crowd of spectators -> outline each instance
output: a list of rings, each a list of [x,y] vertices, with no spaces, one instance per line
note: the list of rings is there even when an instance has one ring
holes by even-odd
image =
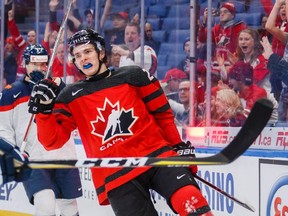
[[[144,33],[140,28],[140,10],[131,10],[134,8],[113,7],[114,1],[109,0],[101,2],[99,31],[105,37],[109,67],[116,69],[128,65],[137,65],[141,66],[152,75],[157,76],[175,112],[175,120],[178,124],[205,126],[205,112],[207,100],[209,100],[212,122],[212,126],[241,126],[249,113],[256,99],[263,97],[269,98],[274,103],[274,110],[270,123],[275,125],[279,121],[285,122],[287,120],[288,94],[287,86],[286,69],[276,70],[269,58],[275,54],[283,61],[288,61],[288,48],[285,52],[288,28],[286,27],[288,6],[287,0],[275,0],[275,5],[265,0],[259,0],[262,9],[259,25],[250,27],[245,21],[238,18],[239,9],[234,5],[244,1],[217,1],[213,2],[212,19],[212,32],[211,63],[207,64],[207,33],[208,9],[201,7],[203,0],[198,2],[197,13],[195,51],[195,56],[190,56],[191,41],[189,35],[180,35],[181,41],[169,41],[172,45],[170,50],[163,51],[168,42],[167,35],[172,34],[174,26],[161,37],[157,33],[161,32],[161,23],[164,23],[165,15],[159,13],[163,8],[171,10],[178,5],[159,5],[161,1],[153,0],[145,13]],[[5,55],[4,85],[9,84],[24,74],[22,66],[22,52],[28,44],[35,44],[38,33],[32,29],[25,36],[17,26],[13,9],[7,11],[8,35],[5,41]],[[95,5],[90,2],[83,7],[80,1],[72,0],[72,9],[67,22],[67,37],[80,29],[89,28],[95,28]],[[61,42],[56,51],[56,57],[53,63],[52,71],[53,75],[67,78],[68,84],[83,78],[65,56],[65,41],[62,36]],[[60,0],[49,0],[49,20],[47,20],[45,31],[41,40],[44,47],[52,53],[60,24],[58,17],[61,9]],[[211,72],[212,78],[211,93],[210,98],[205,97],[207,71]],[[196,122],[190,123],[186,115],[183,121],[183,113],[187,114],[191,105],[195,106]],[[190,104],[190,90],[187,85],[195,87],[196,96],[194,100],[194,104]],[[189,14],[178,14],[180,22],[190,22]],[[195,80],[190,80],[190,69],[192,65],[195,70]],[[179,4],[189,8],[190,1],[182,0]],[[159,6],[157,14],[151,14],[152,7]],[[243,14],[251,7],[245,2]],[[142,36],[144,39],[144,47],[140,45]],[[140,0],[134,9],[140,9]],[[181,57],[172,59],[167,56],[177,56]],[[166,71],[161,67],[164,61]],[[144,62],[141,53],[143,48]],[[271,51],[268,56],[267,50]]]

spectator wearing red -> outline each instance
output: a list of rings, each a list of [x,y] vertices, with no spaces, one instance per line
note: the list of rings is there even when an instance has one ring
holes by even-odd
[[[64,43],[60,43],[57,48],[56,53],[56,55],[52,65],[52,76],[55,77],[59,77],[66,81],[64,82],[67,84],[75,83],[74,82],[84,78],[84,76],[80,74],[79,70],[77,69],[73,63],[70,63],[66,58],[66,62],[65,60],[64,49],[65,48]],[[66,63],[66,74],[64,74],[64,67]]]
[[[260,41],[258,32],[256,30],[252,29],[248,28],[250,29],[245,29],[241,31],[238,38],[238,42],[237,55],[238,56],[240,61],[243,61],[250,64],[253,68],[254,69],[253,76],[253,82],[259,86],[265,89],[267,93],[275,103],[277,102],[274,95],[270,92],[272,92],[272,85],[270,84],[277,85],[273,82],[272,84],[270,81],[271,77],[270,76],[270,72],[267,68],[267,60],[263,55],[264,51]]]
[[[288,29],[287,20],[286,11],[288,11],[288,5],[284,3],[284,2],[280,0],[276,0],[271,12],[269,15],[265,26],[267,30],[268,31],[273,35],[272,48],[273,52],[286,59],[288,59],[287,56],[287,50],[285,51],[284,52],[286,43],[287,45],[288,39],[287,41]],[[272,90],[279,102],[282,100],[280,94],[284,95],[283,94],[283,92],[287,92],[287,86],[286,84],[282,82],[282,78],[278,76],[278,79],[274,77],[275,73],[271,76],[270,80],[272,80],[278,85],[273,85],[273,82],[272,85]],[[285,29],[281,28],[278,20],[279,20],[279,16],[282,18],[283,22],[282,26],[286,24]],[[276,45],[275,41],[279,41]]]
[[[214,57],[216,53],[224,54],[225,61],[227,58],[227,54],[236,52],[237,42],[237,38],[241,30],[247,28],[246,24],[242,21],[236,21],[235,18],[236,12],[235,5],[230,2],[226,2],[221,5],[219,13],[220,23],[215,25],[212,29],[212,42],[215,47],[215,52]],[[207,27],[206,27],[208,15],[208,11],[209,10],[205,9],[202,25],[200,25],[199,29],[198,38],[201,43],[206,43],[207,39]]]
[[[26,73],[25,65],[23,59],[23,55],[22,55],[25,48],[29,45],[37,44],[36,43],[36,37],[37,35],[35,30],[32,30],[28,31],[27,36],[27,42],[20,33],[19,29],[16,24],[14,17],[14,11],[13,9],[8,11],[8,19],[7,26],[8,24],[8,29],[13,39],[17,53],[16,57],[18,69],[17,67],[17,78],[23,77]]]
[[[287,42],[287,36],[288,28],[287,21],[286,8],[287,6],[284,1],[280,0],[276,0],[274,5],[270,13],[269,14],[265,27],[267,31],[271,33],[273,35],[272,46],[273,52],[281,56],[283,56],[285,48],[285,46]]]
[[[269,42],[272,42],[273,38],[273,35],[265,28],[266,22],[267,24],[268,16],[265,14],[260,15],[262,16],[261,21],[261,26],[256,30],[258,31],[260,40],[262,40],[262,38],[266,36],[267,38],[268,36]]]
[[[245,109],[244,113],[246,117],[248,116],[253,106],[258,99],[263,98],[267,98],[267,94],[264,88],[260,87],[253,83],[253,67],[248,63],[246,63],[242,61],[239,61],[233,65],[229,74],[229,84],[239,95],[239,97],[245,101],[244,108]]]
[[[178,102],[179,102],[178,92],[179,88],[179,82],[180,84],[181,80],[186,79],[188,78],[187,74],[183,71],[177,68],[172,68],[167,71],[164,78],[161,82],[164,84],[163,88],[165,95],[169,98],[167,99],[172,99]]]
[[[14,41],[12,37],[8,37],[5,41],[4,54],[4,73],[3,86],[5,86],[7,84],[12,84],[16,79],[17,68],[16,55],[14,44]]]
[[[247,117],[256,101],[261,98],[267,98],[271,100],[270,96],[269,96],[264,88],[260,87],[253,82],[254,77],[253,76],[253,67],[248,63],[246,63],[242,61],[237,61],[233,66],[229,74],[229,86],[230,86],[237,92],[239,96],[242,101],[242,105],[244,109],[244,113],[245,117]],[[278,104],[274,104],[274,110],[271,119],[272,122],[276,122],[278,114],[277,113],[277,108]]]

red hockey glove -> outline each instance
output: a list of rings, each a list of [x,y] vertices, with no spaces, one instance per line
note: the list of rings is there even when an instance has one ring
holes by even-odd
[[[177,152],[180,156],[187,157],[195,158],[195,149],[192,145],[190,141],[185,142],[181,142],[173,146],[173,150]],[[191,170],[193,174],[196,174],[198,172],[198,168],[197,165],[196,165],[188,167],[191,169]]]

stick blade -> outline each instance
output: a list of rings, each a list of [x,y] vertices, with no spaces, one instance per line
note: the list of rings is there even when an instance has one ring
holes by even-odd
[[[252,144],[257,138],[266,125],[270,118],[273,111],[273,105],[271,101],[264,98],[257,101],[253,107],[245,123],[231,143],[219,153],[213,156],[211,156],[209,160],[214,161],[222,161],[228,163],[230,163],[236,159],[246,151]]]
[[[257,101],[254,105],[245,123],[231,143],[220,152],[212,156],[208,157],[200,157],[191,159],[183,157],[171,158],[166,158],[160,161],[153,162],[149,159],[151,161],[151,165],[156,166],[178,166],[201,165],[218,165],[231,163],[241,155],[249,148],[259,135],[263,129],[266,125],[270,118],[273,110],[273,105],[271,101],[263,98]]]

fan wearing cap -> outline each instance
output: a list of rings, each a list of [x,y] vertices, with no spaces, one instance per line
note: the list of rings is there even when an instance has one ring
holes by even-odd
[[[163,89],[168,99],[172,99],[178,102],[179,100],[178,93],[179,87],[179,83],[183,80],[188,78],[187,74],[185,74],[185,72],[177,68],[172,68],[167,71],[164,78],[161,82],[164,84]]]
[[[107,51],[111,51],[112,47],[110,46],[113,44],[124,44],[125,42],[124,38],[125,32],[125,28],[127,24],[129,21],[129,16],[127,12],[123,11],[119,12],[110,14],[110,17],[112,21],[113,27],[104,31],[104,36],[106,43],[106,47]]]
[[[212,29],[212,42],[215,46],[215,52],[214,57],[218,53],[224,54],[225,61],[229,53],[234,53],[236,49],[237,45],[237,39],[239,32],[248,27],[243,21],[239,21],[235,20],[236,11],[235,6],[232,2],[224,2],[220,7],[219,11],[219,15],[220,23],[216,24]],[[201,43],[206,43],[207,39],[207,27],[208,9],[205,9],[203,19],[202,25],[200,25],[199,29],[198,38]]]
[[[267,98],[271,100],[265,89],[253,83],[253,67],[248,63],[246,63],[242,61],[237,61],[233,66],[230,71],[229,76],[229,86],[235,90],[239,95],[240,98],[242,102],[242,106],[244,107],[244,114],[246,118],[249,114],[254,104],[258,99],[263,98]],[[273,123],[278,120],[277,119],[277,104],[274,104],[274,109],[270,122]]]

